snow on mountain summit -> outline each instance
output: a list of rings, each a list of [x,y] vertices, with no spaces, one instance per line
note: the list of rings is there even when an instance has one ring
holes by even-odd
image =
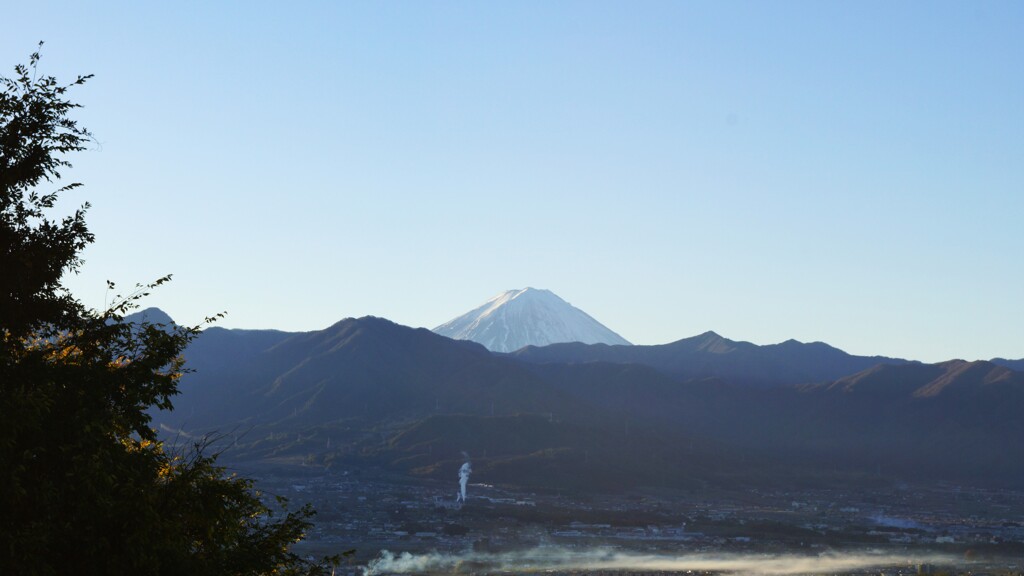
[[[495,352],[511,352],[529,345],[541,346],[564,342],[600,343],[626,345],[630,343],[582,311],[563,300],[549,290],[526,288],[519,290],[510,290],[498,295],[476,308],[434,329],[435,333],[452,338],[476,341]]]

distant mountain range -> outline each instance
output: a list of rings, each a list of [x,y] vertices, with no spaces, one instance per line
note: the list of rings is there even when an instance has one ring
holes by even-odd
[[[760,346],[745,342],[732,341],[713,332],[707,332],[697,336],[662,345],[630,346],[585,345],[577,343],[555,344],[543,347],[529,346],[512,353],[516,358],[533,363],[569,363],[602,362],[621,364],[639,364],[652,367],[668,374],[690,378],[721,378],[734,383],[758,386],[772,386],[830,381],[883,363],[902,364],[907,360],[877,356],[873,357],[853,356],[826,344],[818,342],[806,344],[791,340],[779,344]]]
[[[343,320],[324,330],[300,333],[211,328],[198,337],[185,353],[193,373],[184,376],[174,412],[155,412],[153,421],[169,436],[220,432],[233,440],[226,458],[352,467],[379,466],[414,476],[453,478],[465,451],[472,455],[476,479],[492,483],[543,488],[614,489],[637,485],[700,486],[710,482],[743,485],[828,482],[875,482],[898,479],[943,480],[985,485],[1020,485],[1024,480],[1024,414],[1024,374],[995,363],[954,361],[932,365],[887,358],[853,356],[824,344],[787,342],[769,347],[731,341],[711,333],[661,346],[557,345],[527,348],[511,354],[492,353],[481,345],[370,317]]]
[[[1024,359],[1013,360],[1009,360],[1001,358],[995,358],[990,361],[994,363],[1017,371],[1024,371]]]
[[[529,345],[540,346],[561,342],[600,343],[629,346],[629,342],[588,315],[548,290],[526,288],[507,291],[489,300],[480,306],[434,329],[434,332],[450,338],[475,341],[492,351],[511,352]]]

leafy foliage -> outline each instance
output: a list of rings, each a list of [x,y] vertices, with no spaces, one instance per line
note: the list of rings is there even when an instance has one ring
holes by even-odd
[[[79,187],[80,183],[72,183],[45,193],[37,192],[36,187],[43,183],[52,184],[61,177],[60,170],[71,166],[63,154],[83,150],[91,134],[67,116],[71,111],[79,106],[63,98],[68,89],[84,83],[89,77],[79,77],[70,85],[60,85],[54,77],[35,78],[39,55],[37,51],[30,56],[30,65],[16,65],[16,77],[0,79],[3,91],[0,95],[0,185],[0,270],[5,271],[0,277],[0,316],[5,331],[17,338],[25,337],[31,330],[50,324],[56,327],[81,315],[82,309],[59,284],[61,276],[67,271],[75,271],[81,263],[78,254],[94,238],[86,227],[84,216],[87,204],[59,222],[48,219],[44,211],[53,208],[59,194]]]
[[[146,411],[151,407],[170,409],[183,368],[181,353],[200,328],[125,322],[125,317],[150,290],[170,280],[169,275],[121,297],[105,312],[89,311],[60,284],[62,276],[81,267],[80,251],[94,239],[85,222],[86,204],[59,221],[48,217],[60,194],[76,189],[80,184],[58,185],[62,170],[71,166],[64,155],[83,150],[91,135],[68,116],[78,105],[66,99],[66,92],[90,78],[82,75],[66,86],[52,77],[37,78],[38,52],[31,55],[28,65],[15,66],[15,77],[0,79],[0,404],[0,574],[119,573],[156,574],[313,574],[328,571],[330,562],[307,562],[290,551],[290,545],[302,538],[313,512],[308,507],[288,512],[283,501],[268,506],[249,480],[226,474],[202,441],[184,451],[168,450],[157,438]]]

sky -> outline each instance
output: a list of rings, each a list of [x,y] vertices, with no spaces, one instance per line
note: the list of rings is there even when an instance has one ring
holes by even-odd
[[[97,241],[84,252],[85,266],[65,283],[90,307],[109,303],[108,278],[124,290],[170,273],[175,279],[145,300],[187,324],[226,310],[219,325],[231,328],[321,329],[345,317],[382,316],[404,325],[432,328],[507,290],[530,286],[551,290],[636,344],[660,344],[712,330],[728,338],[766,344],[792,339],[827,342],[851,353],[927,360],[1024,358],[1024,104],[1024,2],[599,2],[39,2],[5,5],[0,74],[8,75],[44,40],[40,72],[70,81],[78,73],[96,76],[70,96],[84,106],[75,117],[96,136],[90,149],[73,157],[69,180],[86,184],[61,200],[62,211],[89,201],[88,221]]]

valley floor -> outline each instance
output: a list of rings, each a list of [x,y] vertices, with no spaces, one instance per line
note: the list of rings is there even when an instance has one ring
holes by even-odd
[[[260,464],[240,471],[259,480],[258,486],[268,494],[286,496],[295,506],[310,501],[318,511],[314,528],[298,549],[304,554],[321,555],[356,549],[350,570],[357,574],[371,566],[370,572],[447,572],[484,573],[514,570],[576,571],[580,563],[593,570],[658,572],[657,567],[672,566],[671,571],[700,571],[704,560],[725,558],[767,562],[789,559],[869,557],[863,569],[877,574],[883,565],[904,571],[1019,573],[1024,567],[1024,491],[984,490],[951,485],[892,485],[882,489],[815,489],[675,490],[651,489],[604,495],[530,491],[470,482],[466,505],[455,503],[457,481],[444,485],[369,469],[340,470]],[[380,562],[385,550],[407,561]],[[639,563],[630,558],[656,559],[653,564]],[[831,574],[844,572],[826,564]],[[725,567],[711,571],[736,571]]]

